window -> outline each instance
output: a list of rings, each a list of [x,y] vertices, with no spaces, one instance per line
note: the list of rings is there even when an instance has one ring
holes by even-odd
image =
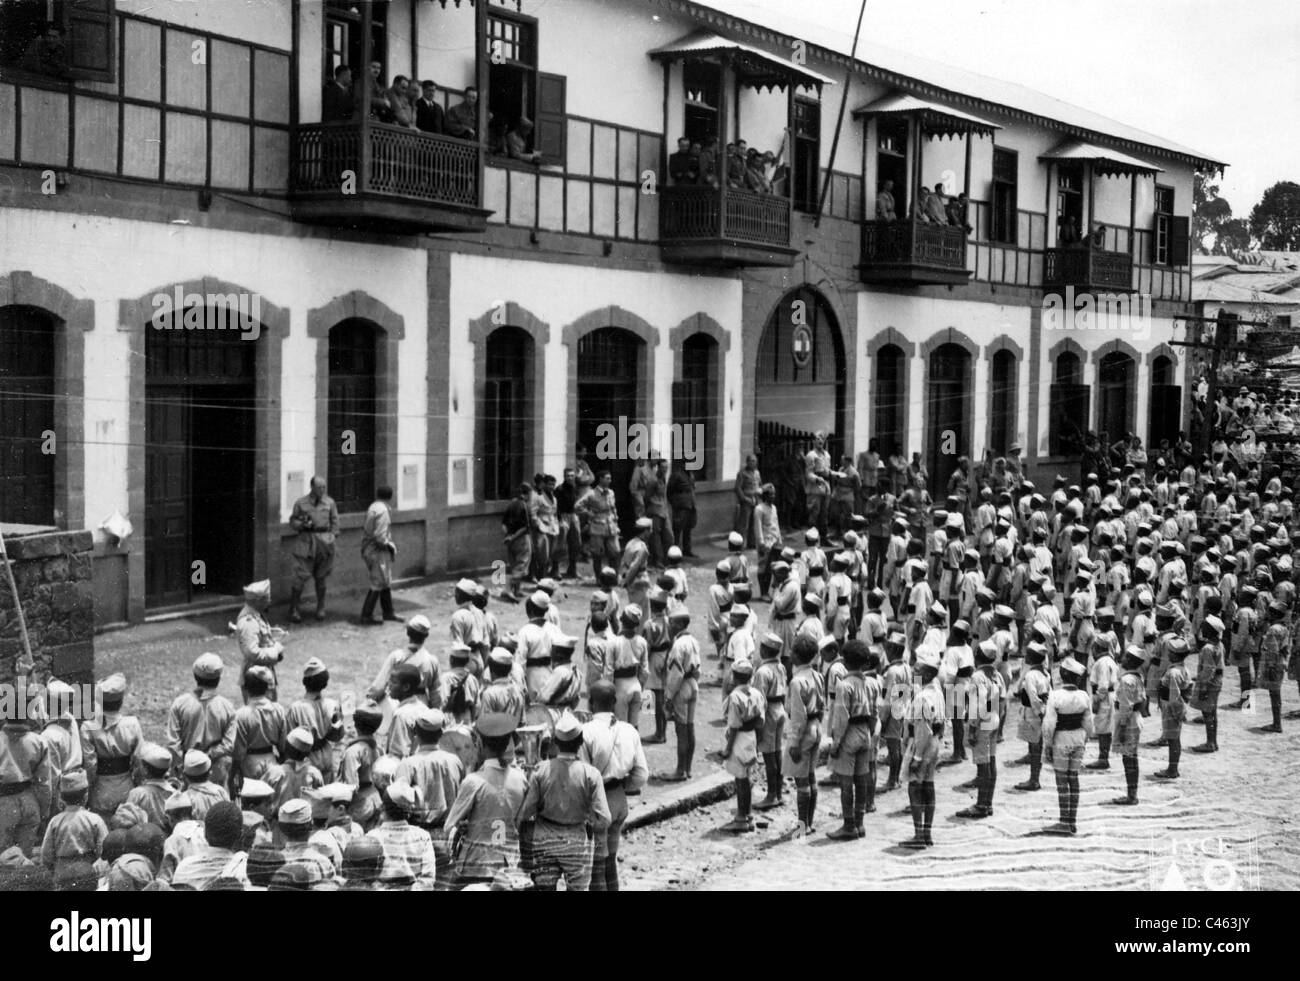
[[[683,66],[684,102],[684,135],[694,142],[698,142],[703,146],[711,138],[719,138],[719,109],[722,97],[721,81],[722,71],[720,66],[705,62],[686,61]]]
[[[1090,391],[1082,382],[1082,365],[1078,354],[1067,351],[1058,355],[1055,361],[1055,376],[1050,392],[1049,456],[1077,455],[1082,452],[1083,436],[1087,429],[1090,404]]]
[[[1081,163],[1062,162],[1058,164],[1057,179],[1057,244],[1061,246],[1074,244],[1082,240],[1083,220],[1083,169]]]
[[[906,362],[902,350],[895,345],[890,344],[881,348],[875,357],[875,422],[872,435],[879,440],[881,454],[886,457],[896,451],[902,452],[903,445],[905,372]]]
[[[1015,438],[1017,405],[1016,400],[1017,366],[1013,351],[1002,349],[994,355],[991,368],[990,395],[990,422],[989,445],[996,455],[1004,455]]]
[[[1168,440],[1171,444],[1176,440],[1180,427],[1181,397],[1181,386],[1176,384],[1173,362],[1171,358],[1162,355],[1155,358],[1151,366],[1151,392],[1148,427],[1148,449],[1153,458],[1162,440]]]
[[[0,308],[0,389],[4,393],[0,400],[0,521],[44,525],[54,524],[55,457],[46,444],[46,434],[54,432],[55,325],[50,317],[35,308],[12,306]]]
[[[329,368],[327,454],[329,491],[341,513],[365,511],[377,485],[375,452],[377,419],[376,378],[378,331],[371,323],[351,319],[332,328],[329,337]]]
[[[880,117],[877,121],[878,148],[877,153],[877,167],[879,186],[883,187],[886,182],[892,182],[892,193],[895,203],[894,214],[901,217],[907,215],[907,196],[909,184],[907,162],[908,125],[905,119]]]
[[[365,59],[365,53],[362,42],[362,16],[357,4],[348,0],[328,0],[325,12],[324,48],[322,61],[323,83],[331,82],[336,67],[341,64],[352,67],[355,84],[360,84],[359,72]],[[376,84],[385,88],[390,80],[387,75],[386,26],[387,3],[381,0],[372,4],[371,15],[371,61],[380,63],[380,78]]]
[[[1017,241],[1018,214],[1017,210],[1018,156],[1016,151],[995,147],[993,151],[991,221],[989,236],[992,241],[1014,245]]]
[[[529,423],[527,408],[527,372],[531,357],[532,339],[520,328],[504,325],[492,332],[486,342],[485,386],[483,405],[481,411],[483,442],[480,452],[483,459],[483,500],[509,500],[518,486],[525,478],[527,427]]]
[[[682,378],[673,384],[673,421],[681,438],[681,445],[673,447],[674,458],[673,469],[679,468],[679,458],[690,464],[693,459],[701,465],[693,474],[697,480],[718,478],[718,435],[719,423],[714,380],[717,376],[719,354],[717,341],[707,335],[697,333],[687,339],[682,348]]]
[[[545,163],[558,163],[564,159],[567,129],[565,77],[538,71],[537,22],[531,18],[494,11],[488,17],[487,51],[489,63],[488,108],[493,118],[489,124],[488,146],[493,152],[505,153],[506,134],[515,128],[521,119],[528,118],[535,126],[525,138],[525,152],[543,153]]]
[[[805,212],[815,212],[819,203],[820,133],[820,104],[809,99],[797,98],[794,104],[793,123],[793,175],[794,185],[793,208]]]
[[[115,82],[116,52],[115,33],[116,21],[114,0],[5,0],[0,6],[0,68],[50,77],[83,79]]]
[[[1188,216],[1174,216],[1174,191],[1172,187],[1157,185],[1155,191],[1155,226],[1152,238],[1153,248],[1153,261],[1158,265],[1180,266],[1187,265],[1190,260],[1190,233]]]

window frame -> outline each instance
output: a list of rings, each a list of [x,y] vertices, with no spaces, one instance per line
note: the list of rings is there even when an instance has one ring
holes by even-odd
[[[55,17],[53,21],[41,20],[59,27],[64,43],[64,69],[58,73],[23,67],[20,63],[9,66],[0,65],[0,78],[20,82],[26,79],[67,83],[71,81],[89,81],[118,84],[118,26],[119,14],[115,0],[55,0]],[[75,27],[78,22],[89,24],[100,23],[104,26],[103,42],[106,67],[99,69],[73,66]],[[86,10],[86,4],[96,5],[98,9]],[[35,36],[28,41],[29,45],[36,40]]]
[[[490,120],[487,141],[490,150],[494,145],[494,126],[500,126],[501,156],[508,156],[504,146],[506,134],[517,119],[512,108],[511,115],[503,116],[498,105],[495,109],[492,103],[493,73],[495,69],[508,68],[522,73],[526,89],[522,95],[519,113],[533,121],[534,127],[525,150],[531,153],[536,149],[540,67],[539,22],[537,18],[520,13],[493,7],[488,10],[485,39],[488,76],[486,92],[480,92],[480,99],[486,99],[489,115],[497,118]],[[520,58],[504,58],[499,62],[493,60],[493,42],[501,39],[493,36],[494,23],[510,24],[518,30],[518,53],[522,56],[531,56],[531,61]]]
[[[816,212],[820,203],[821,179],[821,101],[807,96],[795,95],[790,123],[789,165],[791,184],[791,202],[793,210],[811,214]],[[815,112],[817,131],[815,137],[800,136],[798,124],[801,107]],[[813,146],[811,175],[800,174],[800,144]],[[801,194],[801,187],[809,190],[809,200],[803,201]]]
[[[993,151],[990,205],[990,218],[988,237],[990,241],[1013,246],[1018,246],[1018,179],[1019,151],[1006,147],[994,146]],[[998,177],[998,156],[1003,155],[1004,162],[1009,156],[1012,180]],[[1005,227],[999,227],[1005,221]]]

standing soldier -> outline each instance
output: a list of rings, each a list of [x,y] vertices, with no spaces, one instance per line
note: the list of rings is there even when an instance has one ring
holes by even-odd
[[[864,815],[874,809],[874,785],[873,770],[880,691],[879,680],[866,674],[878,668],[878,657],[861,641],[853,640],[844,645],[842,652],[848,673],[838,684],[830,728],[830,757],[832,770],[840,785],[842,826],[828,833],[832,840],[847,840],[865,837]]]
[[[479,693],[479,716],[498,714],[510,715],[515,721],[516,727],[522,724],[526,709],[526,699],[522,690],[513,678],[514,656],[505,648],[497,648],[488,657],[489,682]]]
[[[1015,785],[1015,790],[1026,791],[1041,790],[1040,777],[1043,756],[1042,721],[1052,686],[1050,677],[1045,666],[1047,651],[1044,645],[1031,641],[1026,650],[1026,670],[1020,681],[1018,696],[1022,707],[1019,722],[1019,737],[1027,741],[1030,776],[1028,780]]]
[[[775,589],[772,601],[768,630],[781,638],[784,651],[791,651],[797,628],[796,617],[800,610],[801,600],[799,581],[791,575],[791,568],[788,563],[779,560],[772,563],[771,570],[775,583]]]
[[[30,728],[27,722],[10,716],[16,706],[11,706],[0,720],[0,841],[0,854],[16,845],[25,855],[32,853],[37,843],[37,832],[51,812],[49,757],[46,741]],[[64,778],[70,778],[79,771],[69,771]]]
[[[50,678],[46,690],[46,719],[41,735],[47,745],[50,771],[49,787],[42,790],[51,798],[50,805],[52,813],[56,813],[61,805],[57,792],[58,783],[63,773],[83,769],[82,737],[74,700],[76,693],[72,686],[55,678]]]
[[[828,516],[827,512],[830,492],[831,466],[831,457],[826,448],[826,432],[819,429],[814,435],[814,446],[805,454],[803,479],[807,514],[807,527],[824,532]]]
[[[1292,658],[1291,637],[1286,624],[1288,612],[1285,603],[1275,599],[1266,609],[1267,626],[1260,644],[1260,656],[1258,672],[1258,685],[1269,693],[1272,718],[1271,724],[1262,728],[1263,732],[1282,733],[1281,687],[1287,672],[1287,667]]]
[[[618,516],[616,498],[611,486],[612,476],[608,470],[602,470],[597,478],[597,483],[585,494],[579,497],[574,509],[581,519],[588,522],[588,549],[593,565],[593,579],[599,579],[601,568],[618,566],[620,554]]]
[[[97,686],[103,713],[82,727],[82,755],[90,787],[89,808],[107,820],[124,803],[133,787],[133,769],[144,739],[139,720],[134,716],[121,715],[121,708],[127,689],[126,679],[120,672],[105,679]]]
[[[760,492],[761,501],[754,509],[753,529],[758,561],[757,575],[760,597],[766,600],[770,597],[771,567],[779,558],[783,543],[778,513],[775,502],[775,487],[769,483],[763,485]]]
[[[315,619],[323,621],[326,615],[325,605],[327,580],[332,570],[335,550],[335,539],[339,531],[339,517],[335,502],[326,493],[326,481],[315,475],[311,480],[310,492],[296,501],[290,519],[290,524],[299,533],[291,549],[294,571],[294,580],[290,600],[290,621],[296,623],[302,622],[299,606],[304,588],[308,580],[314,580],[316,603]]]
[[[440,746],[446,718],[440,709],[424,708],[416,719],[418,746],[413,754],[404,758],[398,766],[396,780],[408,783],[419,790],[417,802],[409,816],[410,823],[425,830],[432,840],[437,859],[439,884],[444,890],[450,887],[451,852],[448,847],[445,819],[466,774],[466,768],[459,757]]]
[[[651,553],[647,543],[653,533],[653,521],[648,517],[643,516],[636,520],[636,531],[625,547],[618,569],[618,583],[626,592],[630,602],[639,606],[645,603],[649,584],[648,574]]]
[[[752,802],[752,783],[757,774],[758,740],[765,716],[765,704],[762,694],[750,686],[754,666],[748,659],[740,658],[731,665],[734,686],[724,699],[722,707],[726,730],[723,754],[726,769],[734,778],[737,803],[736,815],[722,830],[735,833],[751,832],[756,828],[751,812]]]
[[[206,752],[212,760],[216,779],[223,783],[227,775],[233,743],[232,725],[236,710],[229,700],[217,693],[224,664],[218,655],[206,652],[194,661],[192,671],[197,686],[193,692],[180,695],[173,701],[168,715],[166,747],[171,752],[175,769],[179,771],[185,755],[191,748]]]
[[[555,758],[542,761],[532,775],[516,820],[519,827],[530,820],[536,824],[533,836],[534,876],[543,891],[553,890],[561,875],[570,891],[588,891],[591,882],[593,866],[593,837],[605,834],[612,819],[600,771],[577,758],[584,741],[582,725],[575,716],[566,711],[555,724],[554,737],[558,752]]]
[[[329,680],[329,671],[318,658],[312,657],[304,668],[303,685],[306,693],[304,698],[294,702],[288,712],[288,724],[290,728],[304,727],[312,731],[314,742],[309,761],[320,771],[326,784],[335,782],[336,771],[333,745],[342,739],[344,732],[344,720],[338,702],[323,695]]]
[[[627,796],[638,794],[648,779],[649,772],[638,731],[630,725],[616,720],[614,713],[616,698],[614,687],[607,681],[599,681],[588,692],[592,719],[583,726],[579,758],[595,767],[601,776],[611,817],[608,828],[594,836],[592,891],[618,891],[617,856],[623,825],[628,815]]]
[[[276,680],[276,665],[283,660],[284,647],[263,615],[270,605],[271,585],[269,580],[263,580],[243,587],[244,604],[239,613],[236,622],[236,635],[242,659],[240,682],[242,690],[244,673],[253,665],[264,665],[272,671],[273,683],[269,696],[273,701],[278,699]],[[244,692],[244,701],[248,701],[248,695]]]
[[[274,767],[282,753],[287,735],[292,727],[289,723],[287,710],[280,703],[271,701],[266,695],[271,683],[270,670],[261,666],[254,666],[245,674],[245,684],[250,696],[249,701],[234,713],[231,760],[237,781],[261,780],[273,785],[277,782]]]
[[[1094,660],[1089,671],[1088,678],[1092,693],[1092,709],[1097,740],[1099,747],[1099,758],[1085,766],[1091,770],[1110,770],[1109,757],[1112,741],[1114,699],[1120,676],[1120,670],[1115,657],[1114,633],[1109,632],[1096,634],[1093,640]]]
[[[382,802],[373,782],[372,768],[380,756],[376,739],[376,732],[383,719],[382,713],[376,705],[368,704],[357,707],[353,719],[357,737],[345,747],[339,766],[339,780],[355,788],[350,810],[351,818],[368,831],[381,813]]]
[[[503,542],[507,557],[508,590],[504,586],[499,597],[509,602],[518,602],[521,597],[521,584],[529,576],[532,557],[530,503],[533,493],[532,484],[524,482],[519,485],[516,496],[508,505],[502,517]]]
[[[975,784],[978,792],[976,804],[958,812],[958,817],[981,819],[992,815],[997,776],[996,751],[998,732],[1004,710],[1005,688],[997,667],[998,647],[992,639],[980,643],[975,654],[976,668],[968,694],[966,725],[967,737],[977,769]]]
[[[643,636],[647,646],[648,685],[651,695],[655,730],[652,736],[643,741],[647,744],[661,744],[666,742],[667,719],[664,702],[664,690],[666,679],[667,656],[672,643],[668,625],[667,614],[669,595],[657,585],[648,594],[650,616],[643,629]]]
[[[483,748],[484,761],[481,768],[465,777],[445,818],[449,851],[454,855],[453,882],[458,886],[479,882],[490,882],[499,870],[517,867],[520,859],[519,842],[516,819],[521,810],[527,789],[526,777],[513,760],[512,738],[517,726],[516,719],[510,715],[493,713],[480,716],[476,726]]]
[[[1060,816],[1058,823],[1046,829],[1047,833],[1069,835],[1077,834],[1077,815],[1079,799],[1079,773],[1087,739],[1094,734],[1094,720],[1090,700],[1082,687],[1087,671],[1074,657],[1067,657],[1059,667],[1062,685],[1049,695],[1042,725],[1044,756],[1053,766],[1056,778]]]
[[[426,649],[425,644],[431,631],[431,622],[422,614],[416,614],[406,621],[407,645],[390,652],[382,663],[367,693],[369,698],[378,704],[384,715],[384,722],[380,727],[378,735],[381,741],[386,739],[395,707],[388,694],[391,675],[398,665],[411,665],[419,675],[419,692],[428,706],[437,705],[441,696],[439,682],[439,668],[437,659]]]
[[[903,762],[903,742],[906,735],[908,705],[912,696],[912,670],[904,661],[906,650],[905,636],[901,632],[890,631],[883,643],[887,664],[882,680],[881,736],[887,748],[889,772],[883,792],[895,790],[899,785]],[[827,685],[828,698],[832,687],[828,676]]]
[[[762,734],[758,742],[758,751],[763,759],[766,781],[766,796],[754,806],[758,810],[768,810],[783,804],[783,784],[781,768],[781,759],[786,712],[785,706],[787,687],[785,667],[779,661],[784,647],[779,636],[768,632],[759,644],[761,661],[753,676],[752,687],[765,697],[765,714]]]
[[[707,603],[707,625],[709,637],[714,646],[714,656],[721,658],[729,632],[729,614],[733,601],[730,585],[730,563],[725,559],[718,562],[715,568],[715,582],[709,587]]]
[[[282,765],[283,777],[278,790],[277,807],[282,807],[288,802],[298,798],[306,799],[304,791],[320,789],[324,784],[322,774],[306,760],[312,749],[314,739],[310,730],[303,727],[291,729],[286,738]]]
[[[606,657],[606,679],[612,680],[617,696],[616,710],[620,717],[634,728],[638,726],[642,702],[643,686],[648,679],[648,644],[640,632],[642,617],[640,608],[634,603],[621,610],[620,617],[622,629],[619,635],[609,641]]]
[[[424,695],[423,682],[419,671],[412,663],[403,663],[393,668],[389,680],[389,695],[396,704],[387,734],[386,754],[401,758],[410,755],[418,745],[416,722],[428,705]],[[310,729],[299,727],[293,732],[308,732],[311,743],[306,752],[313,752],[316,736]]]
[[[1131,644],[1123,654],[1121,664],[1122,672],[1119,678],[1113,726],[1114,745],[1120,752],[1124,770],[1127,790],[1126,796],[1112,800],[1113,805],[1136,805],[1138,801],[1139,767],[1137,755],[1141,728],[1141,718],[1149,714],[1148,702],[1141,670],[1145,660],[1143,648]]]
[[[677,765],[675,771],[662,777],[665,782],[679,782],[690,779],[692,761],[695,749],[695,734],[694,727],[701,663],[699,644],[689,632],[690,612],[683,607],[671,612],[668,619],[671,641],[666,667],[666,681],[663,693],[669,718],[674,722],[677,748]]]
[[[486,615],[474,603],[480,592],[480,586],[472,579],[462,578],[454,586],[454,600],[458,608],[452,613],[449,626],[452,645],[464,645],[471,653],[472,671],[477,677],[482,675],[485,657],[490,651],[489,642],[486,636]]]
[[[149,822],[161,828],[167,827],[165,804],[167,800],[175,791],[175,787],[167,778],[172,765],[172,755],[161,745],[148,743],[140,751],[139,756],[142,766],[143,781],[129,792],[127,802],[140,808],[147,816]]]
[[[63,810],[51,819],[46,829],[40,852],[41,863],[58,878],[60,868],[74,862],[92,863],[98,860],[108,829],[101,817],[85,808],[89,788],[86,772],[81,770],[63,774],[58,788],[64,804]]]
[[[931,832],[936,805],[934,780],[943,741],[947,714],[944,703],[944,694],[938,680],[939,668],[939,655],[937,651],[926,650],[917,653],[915,665],[921,681],[907,704],[907,742],[904,758],[907,772],[909,801],[914,827],[914,837],[901,843],[902,847],[913,849],[931,848],[934,844]]]
[[[1188,653],[1188,643],[1181,637],[1173,637],[1164,645],[1170,665],[1161,678],[1158,688],[1161,703],[1163,739],[1168,748],[1168,767],[1154,775],[1162,779],[1175,779],[1179,777],[1179,762],[1181,754],[1181,732],[1186,710],[1186,703],[1193,690],[1193,683],[1183,663]]]
[[[393,496],[392,487],[380,486],[376,493],[376,499],[367,510],[362,529],[361,554],[368,570],[369,588],[362,607],[360,622],[363,626],[376,625],[381,622],[373,620],[374,607],[379,601],[384,621],[400,620],[394,612],[391,590],[392,573],[391,565],[397,555],[397,547],[390,534],[391,520],[390,503]]]
[[[1194,691],[1193,706],[1201,711],[1206,730],[1206,743],[1192,748],[1195,753],[1217,752],[1218,708],[1225,663],[1225,654],[1222,641],[1225,625],[1217,615],[1211,613],[1203,619],[1200,629],[1202,644],[1198,659],[1198,668]]]
[[[816,766],[822,738],[822,724],[825,708],[825,682],[812,665],[819,650],[809,639],[802,639],[794,644],[791,654],[794,669],[787,695],[789,710],[788,722],[790,735],[786,742],[782,773],[795,780],[799,826],[797,834],[804,836],[812,833],[817,800]]]
[[[538,588],[525,601],[525,609],[528,620],[518,631],[515,655],[514,680],[524,690],[530,703],[538,701],[551,669],[550,649],[554,632],[547,622],[547,615],[551,604],[549,596]]]

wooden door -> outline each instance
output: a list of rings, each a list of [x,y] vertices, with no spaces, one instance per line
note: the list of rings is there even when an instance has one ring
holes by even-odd
[[[191,571],[190,500],[190,409],[188,389],[182,386],[148,386],[146,400],[146,455],[145,506],[146,605],[161,606],[188,602],[190,598]]]

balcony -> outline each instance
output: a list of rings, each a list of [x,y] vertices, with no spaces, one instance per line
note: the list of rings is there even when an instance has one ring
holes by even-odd
[[[345,122],[299,125],[293,135],[291,198],[293,214],[296,220],[404,234],[485,230],[488,212],[480,207],[481,146],[475,143],[367,120],[363,123]]]
[[[1128,253],[1112,251],[1083,246],[1064,248],[1049,248],[1045,250],[1043,285],[1045,289],[1054,290],[1072,287],[1079,292],[1133,292],[1132,257]]]
[[[791,203],[787,197],[734,188],[686,185],[665,187],[661,190],[659,215],[661,252],[665,262],[733,266],[792,266],[797,253],[791,246]]]
[[[966,267],[966,234],[964,228],[924,223],[906,219],[892,222],[872,221],[863,223],[860,274],[863,283],[932,284],[950,285],[967,283],[972,273]]]

